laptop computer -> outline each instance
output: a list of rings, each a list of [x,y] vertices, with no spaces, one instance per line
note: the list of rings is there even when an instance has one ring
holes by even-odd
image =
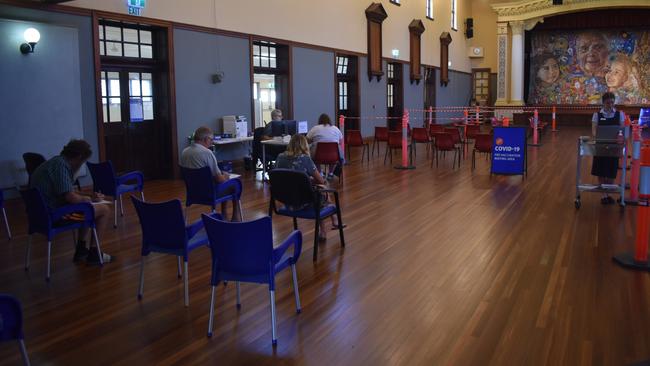
[[[618,137],[619,131],[622,131],[622,127],[615,125],[611,125],[607,126],[598,126],[596,132],[596,136],[595,140],[598,142],[616,142]]]

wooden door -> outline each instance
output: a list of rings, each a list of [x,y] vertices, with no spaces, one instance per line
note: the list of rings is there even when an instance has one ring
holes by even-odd
[[[148,69],[107,67],[101,70],[102,98],[104,117],[104,135],[106,154],[106,159],[111,160],[117,172],[124,172],[134,170],[141,170],[147,178],[161,178],[169,175],[166,166],[162,162],[168,153],[170,147],[164,138],[165,125],[157,118],[159,106],[154,83],[156,76],[153,70]]]

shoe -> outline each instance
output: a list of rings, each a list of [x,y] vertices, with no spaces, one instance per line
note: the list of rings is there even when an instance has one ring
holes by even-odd
[[[332,180],[334,176],[334,174],[332,173],[330,173],[328,174],[326,179],[328,180]]]
[[[319,242],[323,242],[327,241],[327,239],[326,235],[319,235],[318,240]]]
[[[100,264],[98,251],[96,247],[94,247],[89,250],[89,253],[86,260],[86,263],[90,265],[98,265]],[[104,264],[109,263],[115,260],[115,256],[112,256],[106,253],[102,253],[103,257],[103,262]]]
[[[77,245],[73,259],[73,262],[76,263],[80,262],[84,260],[88,257],[89,253],[89,250],[84,246],[86,245]]]
[[[608,196],[601,198],[601,204],[606,205],[610,204],[614,204],[615,202],[615,201],[612,197]]]
[[[340,225],[336,224],[338,225],[332,225],[331,230],[338,230],[340,227]],[[347,226],[348,225],[344,224],[343,223],[342,228],[346,228]]]

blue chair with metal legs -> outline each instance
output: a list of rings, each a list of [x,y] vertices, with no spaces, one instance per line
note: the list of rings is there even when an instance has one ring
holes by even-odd
[[[301,312],[297,274],[295,265],[301,253],[302,243],[302,235],[300,231],[296,230],[289,235],[280,246],[274,249],[271,218],[267,216],[253,221],[245,222],[227,222],[204,214],[202,217],[209,240],[212,257],[211,295],[208,331],[207,336],[212,337],[215,295],[215,289],[221,281],[235,281],[237,294],[237,308],[240,308],[240,282],[247,282],[269,284],[272,327],[272,344],[277,345],[275,299],[275,275],[287,267],[291,267],[297,314]],[[288,247],[293,247],[292,254],[287,253]]]
[[[120,213],[122,217],[124,215],[122,197],[123,193],[136,192],[140,192],[141,199],[144,201],[143,187],[144,177],[142,172],[138,171],[133,171],[116,177],[114,169],[110,161],[96,163],[86,162],[93,181],[93,191],[102,193],[102,194],[113,197],[114,203],[114,228],[117,228],[117,208],[119,199]]]
[[[7,231],[8,239],[11,239],[12,237],[9,225],[7,218],[6,211],[4,205],[4,195],[2,190],[0,190],[0,207],[2,210],[4,220],[6,229]]]
[[[200,247],[208,245],[208,239],[203,228],[203,220],[198,220],[192,224],[186,226],[180,201],[176,199],[160,203],[145,203],[132,196],[131,198],[139,218],[142,231],[142,242],[140,280],[138,294],[138,299],[142,299],[144,287],[144,273],[145,257],[154,252],[176,255],[179,260],[178,277],[181,278],[180,265],[181,256],[184,262],[184,270],[182,276],[184,280],[184,305],[189,307],[188,268],[188,256],[191,251]],[[212,214],[216,217],[221,218],[219,214]]]
[[[243,219],[243,212],[241,206],[242,182],[238,179],[230,179],[225,182],[218,184],[215,183],[210,168],[206,167],[195,169],[180,167],[181,172],[186,188],[186,196],[185,211],[191,205],[196,204],[210,206],[213,212],[215,212],[217,204],[230,201],[236,201],[238,205],[242,221]],[[222,193],[230,191],[229,195]]]
[[[22,307],[19,301],[13,296],[6,294],[0,294],[0,342],[17,340],[19,342],[19,346],[23,362],[24,365],[29,366],[30,364],[24,341]]]
[[[70,204],[56,209],[50,209],[47,205],[42,195],[39,190],[35,188],[20,191],[26,208],[28,221],[28,243],[26,249],[25,270],[29,270],[31,242],[33,234],[38,233],[45,235],[48,242],[47,257],[47,268],[46,281],[49,281],[51,270],[51,249],[53,240],[57,233],[84,228],[88,228],[92,229],[93,235],[97,248],[99,256],[100,264],[103,265],[103,256],[97,234],[94,217],[94,210],[91,203]],[[69,220],[65,218],[72,213],[82,214],[84,219],[78,220]]]

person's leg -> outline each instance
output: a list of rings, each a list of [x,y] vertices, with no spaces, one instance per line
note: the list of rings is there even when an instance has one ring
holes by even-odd
[[[95,218],[95,223],[97,232],[102,232],[112,215],[112,209],[109,204],[97,204],[93,206],[94,210]],[[92,264],[96,264],[100,263],[99,258],[99,252],[97,248],[97,244],[94,239],[91,233],[89,241],[90,245],[88,258],[87,259],[87,263]],[[104,252],[103,253],[103,262],[107,263],[111,262],[115,258]]]
[[[221,214],[224,220],[227,218],[227,202],[222,202],[221,205]]]

